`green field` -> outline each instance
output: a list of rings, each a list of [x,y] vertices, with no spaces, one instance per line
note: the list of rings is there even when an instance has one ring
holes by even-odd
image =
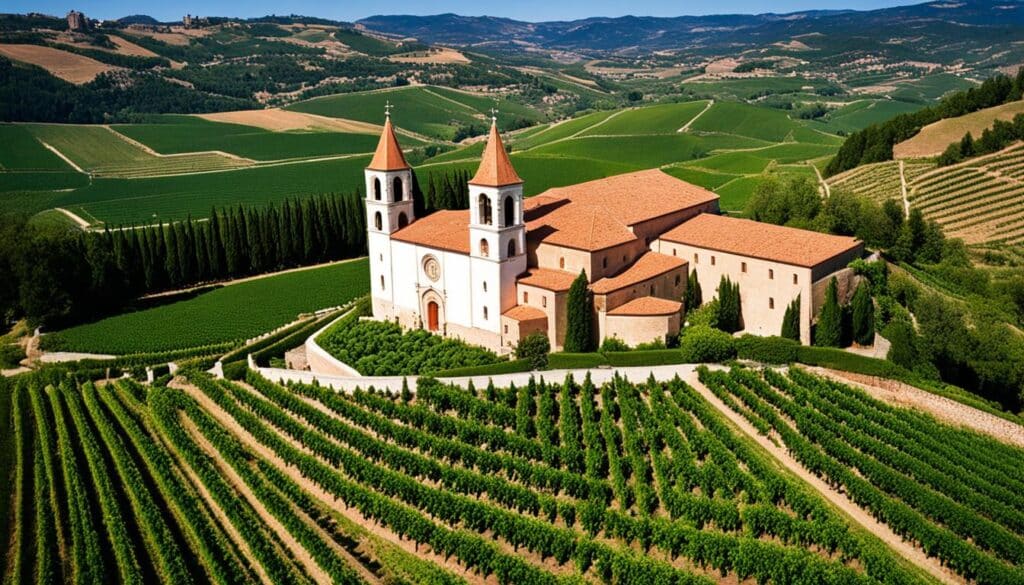
[[[114,125],[114,130],[139,142],[162,154],[173,154],[212,151],[222,151],[242,157],[263,161],[373,152],[379,137],[371,134],[353,134],[333,132],[273,132],[250,126],[215,122],[192,116],[154,116],[151,123]],[[410,137],[403,137],[403,147],[409,148],[419,146],[422,142]]]
[[[514,138],[510,141],[514,149],[527,149],[554,141],[568,138],[604,121],[616,112],[612,111],[599,111],[547,126],[520,138]]]
[[[922,105],[903,101],[866,99],[857,101],[841,107],[829,113],[823,122],[812,122],[812,127],[828,132],[834,132],[841,131],[850,133],[866,127],[892,118],[900,114],[912,112],[920,109]]]
[[[43,344],[48,348],[72,351],[119,354],[161,351],[194,347],[235,340],[243,340],[277,328],[296,319],[299,314],[341,305],[369,291],[368,261],[361,259],[326,267],[283,274],[222,287],[186,300],[136,312],[119,315],[47,335]]]
[[[764,108],[733,102],[718,102],[690,126],[690,132],[711,132],[735,134],[771,142],[780,142],[786,139],[797,124],[784,111]]]
[[[0,150],[0,171],[74,171],[69,165],[54,153],[43,146],[24,125],[0,124],[0,141],[4,146]]]
[[[157,157],[129,142],[107,127],[99,126],[38,124],[26,126],[36,138],[57,149],[81,168],[97,176],[121,177],[125,178],[201,172],[239,167],[249,163],[218,154],[189,154],[171,157]]]
[[[505,129],[515,116],[524,116],[532,120],[539,120],[540,114],[507,100],[499,98],[496,103],[492,98],[432,87],[408,87],[381,91],[343,94],[311,99],[291,105],[286,109],[332,117],[344,118],[379,124],[382,120],[386,102],[390,102],[394,106],[393,115],[394,123],[402,129],[449,141],[454,136],[457,125],[486,124],[488,110],[494,106],[501,112],[508,112],[508,115],[499,115],[499,126]]]
[[[597,127],[584,131],[580,136],[597,135],[634,135],[673,134],[708,106],[706,101],[689,102],[657,105],[634,109],[624,110]]]

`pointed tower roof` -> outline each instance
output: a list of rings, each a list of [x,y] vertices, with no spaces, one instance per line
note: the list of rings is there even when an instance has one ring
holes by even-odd
[[[405,159],[400,146],[397,140],[389,115],[388,115],[374,156],[367,168],[372,170],[381,171],[388,171],[405,170],[410,168]]]
[[[497,129],[496,120],[492,119],[489,137],[483,153],[480,165],[476,173],[468,183],[481,186],[498,187],[522,183],[523,181],[513,167]]]

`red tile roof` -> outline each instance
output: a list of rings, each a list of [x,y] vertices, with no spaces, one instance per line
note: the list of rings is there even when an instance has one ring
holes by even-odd
[[[517,305],[505,312],[502,316],[521,322],[544,320],[546,321],[547,317],[545,313],[537,308],[524,305]]]
[[[590,251],[594,251],[629,242],[637,238],[630,228],[637,224],[669,214],[709,203],[719,199],[716,194],[672,177],[657,169],[653,169],[608,177],[575,185],[551,189],[524,202],[525,216],[529,238],[534,241]]]
[[[395,135],[391,122],[390,117],[387,117],[378,145],[373,158],[367,168],[379,171],[389,171],[410,169],[406,162],[400,146]]]
[[[677,314],[681,311],[682,306],[682,302],[654,297],[646,296],[634,299],[608,312],[609,315],[622,316],[655,316]]]
[[[441,210],[413,222],[408,226],[397,231],[392,234],[392,240],[411,243],[423,246],[465,254],[471,253],[469,230],[469,210]]]
[[[480,165],[476,173],[469,183],[475,185],[497,187],[522,183],[523,182],[513,167],[506,151],[495,123],[492,122],[489,137],[482,156]]]
[[[862,246],[861,242],[854,237],[838,236],[744,219],[708,214],[702,214],[661,235],[661,239],[671,242],[804,267],[813,267],[836,256]]]
[[[528,285],[555,292],[563,292],[568,290],[577,276],[569,272],[559,270],[539,268],[532,268],[516,281],[520,284]]]
[[[631,265],[616,275],[600,279],[591,285],[592,292],[596,294],[605,294],[640,283],[675,269],[685,266],[687,262],[682,259],[654,252],[648,252],[641,256]]]

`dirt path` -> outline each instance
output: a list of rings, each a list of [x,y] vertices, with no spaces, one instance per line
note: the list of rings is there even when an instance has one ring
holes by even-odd
[[[808,161],[809,166],[813,169],[816,175],[818,181],[822,189],[822,195],[827,199],[831,197],[830,185],[826,182],[817,166],[809,162]]]
[[[714,99],[710,99],[704,109],[691,119],[687,123],[677,130],[677,133],[687,132],[692,124],[696,121],[708,111],[714,105],[715,101]]]
[[[697,375],[693,374],[686,380],[697,392],[735,425],[802,480],[818,491],[821,495],[844,513],[881,540],[898,554],[910,562],[926,571],[941,582],[951,584],[964,584],[964,580],[941,565],[940,560],[928,556],[918,547],[900,537],[887,525],[877,520],[840,491],[832,487],[822,479],[806,470],[786,449],[775,444],[767,437],[759,433],[745,418],[728,407],[698,380]]]
[[[44,147],[52,152],[73,168],[80,173],[89,175],[90,174],[75,163],[75,162],[65,155],[55,147],[37,138],[37,139]]]
[[[249,164],[257,164],[255,160],[239,156],[228,152],[217,150],[195,151],[180,153],[163,154],[156,151],[150,147],[130,137],[119,132],[109,125],[104,125],[104,127],[118,138],[134,147],[139,149],[152,156],[160,158],[177,158],[196,155],[210,154],[224,157]]]
[[[931,393],[898,381],[820,368],[807,368],[814,373],[863,390],[874,398],[895,406],[914,408],[925,412],[948,424],[959,427],[965,427],[971,430],[991,437],[1016,447],[1024,448],[1024,427],[1007,420],[942,396]]]
[[[91,225],[90,223],[81,217],[74,213],[64,208],[59,207],[53,209],[63,214],[69,218],[80,228],[84,230],[90,229]]]
[[[287,463],[274,452],[257,440],[232,417],[202,392],[186,383],[175,381],[170,386],[184,390],[197,400],[203,408],[239,440],[247,449],[271,463],[309,494],[331,509],[340,513],[378,538],[408,553],[429,561],[465,579],[471,584],[486,585],[493,585],[497,583],[497,577],[483,578],[455,561],[433,552],[427,552],[423,545],[417,545],[413,540],[405,540],[379,524],[375,520],[368,518],[306,477],[294,466]],[[311,454],[304,448],[294,444],[290,437],[281,436],[297,448]],[[354,566],[362,566],[346,552],[347,558],[353,559]]]

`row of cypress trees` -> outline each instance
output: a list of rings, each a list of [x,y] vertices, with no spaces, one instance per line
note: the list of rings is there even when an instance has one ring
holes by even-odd
[[[854,341],[862,345],[869,345],[873,343],[875,330],[874,315],[874,306],[868,282],[860,282],[849,305],[841,305],[838,298],[838,280],[833,276],[826,290],[825,298],[814,333],[813,345],[831,347],[844,347]]]

